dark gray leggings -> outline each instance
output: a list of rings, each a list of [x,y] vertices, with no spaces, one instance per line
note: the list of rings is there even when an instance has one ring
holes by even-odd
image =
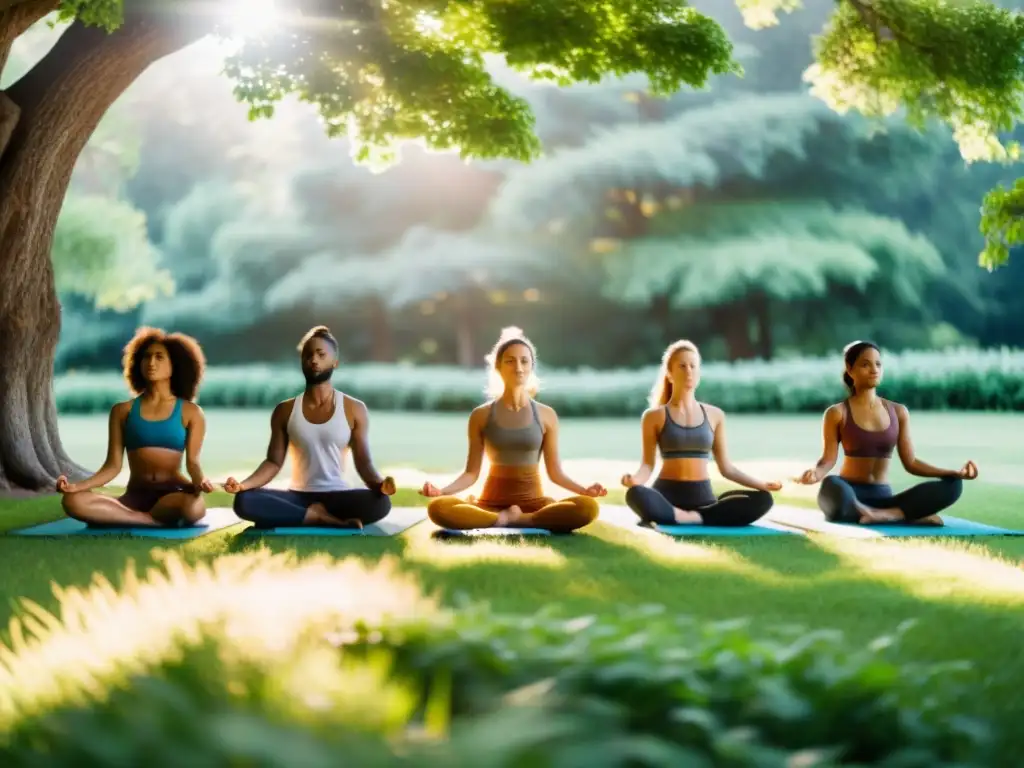
[[[728,491],[716,498],[709,481],[680,481],[657,479],[652,487],[633,486],[628,489],[625,496],[626,503],[643,522],[664,525],[677,525],[674,509],[700,512],[702,524],[707,526],[738,527],[750,525],[769,511],[775,501],[770,492],[748,489]]]
[[[963,488],[962,479],[949,477],[930,480],[911,487],[895,495],[887,484],[855,483],[834,475],[823,478],[817,499],[819,507],[829,521],[845,523],[859,523],[860,516],[856,509],[855,500],[875,509],[900,509],[908,521],[919,520],[938,513],[951,506],[960,498]]]
[[[232,507],[240,518],[253,522],[257,528],[294,527],[302,525],[308,507],[315,503],[322,503],[329,514],[341,520],[358,519],[365,525],[376,523],[385,517],[391,510],[391,500],[389,496],[376,490],[366,489],[356,489],[327,492],[307,492],[261,488],[237,493]]]

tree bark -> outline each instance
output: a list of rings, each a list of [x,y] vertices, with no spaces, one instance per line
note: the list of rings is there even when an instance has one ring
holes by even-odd
[[[113,33],[74,22],[42,60],[6,92],[6,99],[19,110],[6,146],[0,146],[0,298],[0,460],[0,489],[50,490],[61,473],[78,479],[86,473],[65,454],[59,436],[53,388],[53,365],[60,328],[60,313],[50,255],[54,230],[76,160],[107,109],[151,63],[197,39],[201,31],[179,23],[172,15],[126,9],[123,25]],[[94,439],[106,440],[105,430],[99,430]]]
[[[394,337],[394,332],[386,303],[378,298],[371,299],[370,316],[371,358],[374,362],[387,363],[394,363],[396,359],[396,347]]]
[[[470,299],[461,293],[457,293],[453,297],[456,340],[456,347],[457,363],[460,367],[472,368],[478,365],[475,355],[473,327],[473,313]]]
[[[750,312],[745,303],[741,301],[717,308],[714,312],[715,323],[726,343],[729,361],[747,360],[753,359],[756,355],[750,332]]]
[[[772,331],[771,305],[769,297],[763,293],[758,293],[752,299],[754,316],[757,327],[758,341],[758,352],[760,357],[767,361],[772,359],[774,354],[774,337]]]

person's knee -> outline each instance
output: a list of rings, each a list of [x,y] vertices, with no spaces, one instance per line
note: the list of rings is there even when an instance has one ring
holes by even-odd
[[[380,494],[374,499],[362,521],[365,524],[373,524],[383,519],[389,514],[392,509],[392,504],[391,497],[385,494]]]
[[[758,490],[752,494],[751,502],[755,509],[762,515],[768,512],[774,506],[774,497],[770,491]]]
[[[963,491],[963,480],[959,477],[947,477],[942,479],[948,501],[947,504],[952,504],[959,500]]]
[[[184,505],[182,512],[182,522],[186,525],[194,525],[203,519],[206,515],[206,507],[205,500],[200,496]]]
[[[235,513],[240,519],[253,520],[253,504],[259,499],[259,489],[253,489],[239,492],[235,495],[232,506]]]
[[[450,511],[452,506],[459,501],[453,497],[437,497],[430,502],[427,509],[428,518],[434,523],[440,527],[446,527],[451,523],[450,516]]]
[[[636,511],[640,510],[643,502],[645,487],[638,485],[633,485],[626,490],[625,495],[625,501],[628,507]]]
[[[595,498],[587,496],[575,496],[573,500],[582,525],[587,525],[596,520],[599,514],[599,502]]]
[[[77,520],[82,520],[81,515],[82,503],[87,492],[77,492],[75,493],[67,493],[62,496],[61,505],[63,510],[68,517]]]

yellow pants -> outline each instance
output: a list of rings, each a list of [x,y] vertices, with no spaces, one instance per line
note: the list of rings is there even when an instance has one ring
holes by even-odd
[[[524,514],[512,524],[516,527],[545,529],[557,533],[568,533],[590,524],[598,517],[599,507],[596,499],[584,496],[574,496],[558,501],[541,495],[540,476],[536,469],[527,470],[516,468],[510,472],[508,468],[493,468],[485,483],[481,496],[474,504],[453,496],[444,496],[433,499],[428,507],[428,516],[437,526],[453,530],[465,530],[495,527],[499,518],[498,513],[514,505],[519,507]]]

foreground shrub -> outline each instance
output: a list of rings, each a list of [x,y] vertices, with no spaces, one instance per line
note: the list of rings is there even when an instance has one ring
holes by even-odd
[[[30,605],[11,629],[11,648],[0,650],[0,766],[33,766],[247,766],[323,768],[338,766],[553,766],[733,766],[741,768],[860,765],[942,768],[993,766],[990,733],[980,724],[954,714],[967,689],[949,667],[900,664],[892,654],[898,636],[866,648],[848,648],[837,634],[782,631],[755,640],[741,623],[703,625],[649,608],[600,619],[496,616],[482,607],[443,612],[387,563],[371,569],[352,561],[296,560],[264,553],[228,556],[190,569],[174,557],[141,581],[129,575],[121,591],[104,582],[61,593],[59,618]]]
[[[1024,410],[1024,352],[963,350],[954,352],[885,354],[884,395],[917,410]],[[707,362],[702,371],[701,398],[732,412],[758,412],[781,413],[818,412],[847,395],[840,382],[842,361],[837,357],[729,364]],[[398,365],[341,365],[334,379],[336,386],[365,401],[371,408],[384,410],[445,411],[466,412],[483,400],[484,371],[439,367],[416,368]],[[552,405],[564,416],[637,417],[643,410],[658,368],[614,371],[541,370],[543,386],[539,399]],[[297,366],[248,366],[209,369],[200,398],[205,407],[267,409],[302,390],[303,382]],[[58,409],[64,413],[102,413],[127,396],[118,372],[104,373],[68,373],[55,379]]]

